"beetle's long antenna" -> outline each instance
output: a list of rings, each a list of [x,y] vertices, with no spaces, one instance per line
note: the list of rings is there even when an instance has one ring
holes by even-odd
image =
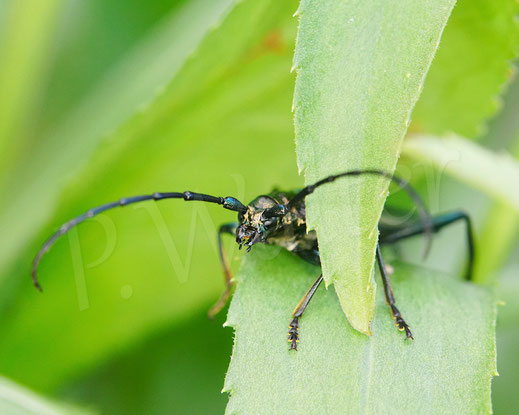
[[[99,206],[91,209],[83,214],[72,219],[65,223],[53,234],[46,240],[34,258],[32,266],[31,273],[33,283],[38,290],[43,291],[37,279],[37,269],[42,258],[58,238],[66,233],[73,227],[86,220],[98,214],[113,208],[149,200],[159,201],[165,199],[183,199],[186,201],[200,201],[219,204],[227,209],[238,212],[245,213],[247,209],[243,204],[233,197],[219,197],[186,191],[182,193],[172,192],[167,192],[161,193],[157,192],[150,195],[145,195],[123,198],[117,201]]]
[[[433,229],[432,224],[432,218],[419,194],[410,186],[408,182],[387,172],[379,170],[353,170],[334,175],[329,176],[311,185],[307,186],[294,196],[287,205],[287,211],[294,207],[296,203],[302,200],[308,195],[314,192],[316,188],[327,183],[330,183],[342,177],[368,175],[374,175],[386,177],[396,183],[407,192],[410,197],[417,206],[419,211],[420,219],[423,225],[424,231],[424,235],[426,239],[426,243],[423,256],[426,257],[430,249],[432,241],[432,233]]]

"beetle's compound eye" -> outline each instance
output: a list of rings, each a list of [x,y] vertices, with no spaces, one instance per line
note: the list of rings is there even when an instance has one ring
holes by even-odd
[[[279,218],[275,217],[274,218],[270,218],[263,221],[259,229],[260,237],[264,238],[264,237],[268,236],[268,234],[276,229],[280,221]]]
[[[285,206],[281,204],[278,204],[274,206],[265,210],[262,215],[263,218],[269,218],[280,217],[284,216],[287,212],[287,210]]]

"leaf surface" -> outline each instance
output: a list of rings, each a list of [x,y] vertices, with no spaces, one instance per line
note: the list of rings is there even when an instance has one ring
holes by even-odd
[[[496,1],[476,0],[460,0],[454,9],[444,32],[439,50],[428,74],[423,93],[419,100],[413,113],[413,123],[410,130],[440,135],[447,133],[454,133],[468,137],[474,137],[482,134],[485,129],[485,122],[497,111],[501,104],[499,96],[510,79],[513,69],[511,62],[517,56],[519,41],[519,25],[517,19],[519,4],[516,0],[500,0]]]
[[[9,199],[10,203],[3,206],[0,210],[0,271],[4,271],[12,259],[34,236],[35,232],[50,216],[60,193],[66,185],[66,177],[77,172],[93,153],[100,142],[121,125],[152,102],[185,63],[203,38],[221,21],[232,4],[232,0],[195,0],[174,11],[165,22],[116,64],[70,113],[48,131],[44,130],[40,137],[29,144],[31,151],[26,151],[6,174],[5,184],[0,180],[0,197]],[[34,209],[36,199],[38,209]],[[21,216],[25,220],[15,220]]]
[[[6,178],[6,173],[12,168],[27,149],[30,127],[32,120],[36,112],[35,107],[45,85],[45,81],[48,75],[48,68],[51,58],[49,53],[56,30],[56,24],[63,4],[63,0],[51,0],[43,2],[32,2],[31,7],[27,7],[27,3],[23,3],[12,0],[4,0],[2,4],[2,12],[0,16],[0,54],[2,61],[0,68],[0,88],[2,92],[0,96],[0,154],[2,158],[0,165],[0,190]]]
[[[382,0],[360,1],[321,1],[303,0],[299,9],[300,23],[293,66],[298,72],[294,97],[296,142],[299,169],[305,173],[305,183],[310,184],[329,175],[349,170],[371,168],[393,172],[398,159],[401,143],[410,121],[410,114],[419,95],[428,69],[439,43],[440,37],[455,1],[409,0],[389,3]],[[378,237],[377,224],[387,195],[388,181],[381,177],[346,178],[332,185],[323,186],[308,198],[307,218],[309,226],[317,230],[324,276],[326,284],[333,283],[346,316],[354,328],[369,335],[375,300],[375,285],[373,281],[374,254]]]
[[[352,329],[345,320],[335,293],[320,286],[300,322],[300,340],[297,353],[288,351],[287,329],[292,309],[319,274],[319,269],[309,265],[286,251],[262,245],[245,258],[237,279],[237,289],[229,310],[228,323],[235,328],[235,346],[224,389],[231,394],[226,414],[299,414],[303,413],[350,414],[454,413],[461,414],[487,413],[491,410],[490,395],[490,381],[495,372],[495,298],[487,289],[411,265],[397,264],[392,278],[394,293],[400,310],[412,328],[416,340],[407,342],[395,326],[385,302],[382,290],[378,291],[373,336],[367,337]]]
[[[236,221],[236,214],[217,206],[169,200],[156,204],[150,202],[111,211],[85,223],[57,242],[41,263],[40,276],[44,291],[41,295],[29,283],[30,262],[42,241],[62,223],[94,206],[126,196],[164,191],[198,191],[218,195],[234,195],[246,202],[278,185],[289,189],[300,184],[295,171],[290,106],[294,83],[290,68],[297,21],[291,17],[297,2],[241,1],[217,29],[212,31],[163,92],[147,109],[123,125],[100,146],[84,170],[74,178],[62,195],[52,220],[44,226],[5,276],[21,286],[17,291],[5,289],[0,293],[4,341],[0,343],[0,370],[41,390],[52,390],[128,345],[166,326],[174,326],[202,308],[208,309],[223,289],[223,279],[216,249],[216,232],[220,223]],[[224,238],[227,247],[236,245],[232,238]],[[31,213],[39,207],[30,204]],[[16,353],[17,361],[8,357]],[[54,369],[49,373],[49,361]],[[244,26],[251,29],[242,33]]]
[[[202,308],[178,327],[159,332],[132,347],[116,355],[109,361],[61,389],[60,393],[66,400],[86,405],[94,399],[96,408],[100,414],[151,415],[176,414],[196,415],[223,414],[229,397],[221,392],[223,377],[229,363],[229,357],[232,347],[232,336],[229,329],[221,328],[225,318],[224,312],[214,320],[207,319],[207,310]]]

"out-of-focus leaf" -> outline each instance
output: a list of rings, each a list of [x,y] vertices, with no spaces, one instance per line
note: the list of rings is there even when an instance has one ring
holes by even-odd
[[[82,415],[92,414],[93,412],[78,409],[68,405],[63,405],[49,401],[24,388],[5,378],[0,378],[0,413],[7,415]]]
[[[509,256],[515,244],[517,238],[519,227],[519,209],[507,203],[501,202],[496,202],[490,209],[480,236],[479,249],[483,254],[476,256],[475,277],[475,281],[482,282],[494,281],[497,276],[497,272]],[[518,155],[519,157],[519,141],[513,151],[516,162],[519,166]],[[510,192],[515,192],[511,188]]]
[[[112,70],[69,116],[38,141],[32,144],[30,149],[9,174],[7,183],[0,191],[0,197],[11,202],[2,206],[0,214],[0,271],[4,270],[9,263],[51,214],[59,194],[66,182],[64,178],[78,171],[106,135],[112,132],[139,110],[143,111],[179,70],[206,34],[223,19],[234,0],[194,0],[175,10],[165,22]]]
[[[509,256],[513,248],[513,243],[517,238],[519,227],[519,212],[517,208],[501,202],[502,203],[495,203],[491,208],[487,217],[483,228],[479,236],[478,254],[476,260],[474,280],[477,282],[485,282],[494,281],[497,276],[496,273]]]
[[[505,153],[497,154],[467,140],[455,136],[444,138],[440,138],[428,136],[413,136],[406,141],[403,149],[404,155],[434,165],[441,172],[445,172],[487,194],[513,206],[519,211],[519,193],[516,186],[519,182],[519,164],[516,159]]]
[[[48,72],[47,68],[50,60],[49,49],[56,30],[56,24],[63,4],[63,0],[31,1],[3,0],[2,5],[3,9],[0,22],[0,154],[2,158],[0,165],[0,190],[6,179],[6,173],[15,166],[17,160],[24,152],[29,151],[25,134],[36,104],[41,95]]]
[[[50,54],[54,56],[51,70],[43,102],[34,118],[39,132],[45,137],[75,111],[79,103],[89,95],[98,93],[104,80],[116,71],[115,67],[120,66],[122,74],[133,69],[123,65],[125,61],[135,54],[134,50],[143,50],[161,30],[165,30],[177,14],[182,14],[190,0],[148,0],[145,5],[141,0],[93,0],[86,2],[65,2],[54,45]],[[136,64],[142,72],[147,72],[147,65],[154,66],[154,62],[165,58],[162,53]],[[179,44],[179,37],[170,39],[171,43]],[[193,29],[196,30],[198,19],[193,20]],[[170,45],[164,45],[163,53],[169,50]],[[217,7],[222,3],[216,0],[213,4]],[[201,10],[198,17],[203,18],[205,13]],[[190,30],[186,30],[185,35],[193,34]],[[132,90],[134,85],[124,85]],[[121,96],[109,98],[116,101]],[[192,0],[193,5],[202,4]],[[118,82],[116,75],[113,82]],[[121,94],[125,91],[116,90]],[[213,17],[218,18],[218,13]]]
[[[503,107],[496,116],[489,121],[488,125],[488,129],[485,135],[481,138],[481,143],[487,147],[492,149],[509,148],[514,154],[514,147],[519,141],[519,117],[517,117],[517,112],[519,108],[519,78],[515,72],[510,85],[507,90],[503,98]]]
[[[512,72],[511,60],[517,56],[519,41],[519,26],[517,20],[519,5],[516,0],[500,0],[496,1],[476,0],[460,0],[454,10],[442,38],[442,42],[427,77],[424,90],[413,112],[413,123],[410,130],[439,135],[452,132],[469,137],[480,135],[484,130],[484,124],[499,108],[499,97]]]
[[[439,43],[440,37],[455,1],[409,0],[389,3],[381,0],[345,2],[303,0],[299,8],[300,22],[294,65],[298,73],[294,98],[296,140],[299,169],[305,173],[305,182],[309,184],[332,174],[354,169],[371,168],[393,172],[398,159],[401,143],[408,126],[411,111],[419,95],[428,69]],[[327,285],[333,283],[346,316],[354,328],[369,335],[375,300],[375,285],[373,281],[374,255],[378,237],[377,224],[387,195],[388,179],[370,176],[362,178],[349,178],[321,188],[308,198],[307,213],[309,227],[317,230],[324,277]]]
[[[261,246],[247,256],[237,277],[237,289],[229,310],[228,321],[236,330],[233,355],[224,388],[231,394],[227,414],[313,413],[318,414],[394,414],[411,413],[430,414],[449,413],[464,414],[487,413],[491,410],[490,395],[490,380],[495,374],[495,298],[487,289],[417,267],[396,264],[393,276],[393,289],[399,308],[412,328],[416,340],[408,342],[395,327],[381,289],[377,294],[377,304],[373,325],[375,334],[371,337],[364,336],[352,329],[345,321],[335,294],[320,288],[300,321],[300,341],[297,352],[289,351],[286,339],[291,310],[321,271],[287,252]]]
[[[39,389],[49,390],[105,359],[121,348],[164,326],[177,324],[205,304],[216,300],[223,285],[216,250],[216,229],[220,223],[236,220],[236,215],[218,206],[168,200],[156,205],[152,202],[110,212],[78,228],[80,251],[75,233],[61,239],[44,259],[40,271],[44,294],[37,293],[29,284],[30,262],[40,243],[61,223],[93,206],[126,196],[161,191],[192,190],[221,195],[233,194],[246,201],[276,185],[291,188],[298,184],[293,161],[287,154],[293,154],[291,103],[293,78],[289,71],[297,21],[291,17],[297,3],[266,1],[244,1],[237,6],[219,28],[206,37],[199,49],[155,102],[106,140],[84,170],[64,192],[54,218],[39,234],[8,274],[11,280],[24,281],[18,293],[3,291],[2,338],[0,345],[0,370]],[[19,359],[9,359],[15,353]]]
[[[180,414],[201,415],[223,413],[227,402],[227,396],[221,393],[224,374],[228,365],[232,344],[230,329],[223,330],[222,326],[225,316],[222,312],[215,321],[207,318],[206,311],[203,307],[196,314],[195,318],[189,319],[176,329],[162,332],[143,342],[136,347],[124,352],[91,373],[86,373],[79,379],[59,392],[59,396],[75,402],[84,403],[94,402],[93,406],[103,414],[148,415]]]

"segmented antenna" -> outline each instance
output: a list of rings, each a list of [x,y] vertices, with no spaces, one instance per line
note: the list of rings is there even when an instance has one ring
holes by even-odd
[[[40,291],[42,290],[37,278],[37,270],[42,258],[49,250],[58,238],[66,233],[73,227],[89,218],[113,208],[125,206],[135,203],[150,200],[158,201],[165,199],[183,199],[186,201],[199,201],[219,204],[227,209],[238,212],[245,213],[247,208],[243,204],[233,197],[219,197],[187,191],[182,193],[176,192],[158,192],[148,195],[143,195],[126,198],[96,207],[89,210],[83,214],[72,219],[65,223],[53,234],[46,240],[36,255],[32,264],[31,275],[34,286]]]
[[[406,191],[409,196],[418,208],[420,217],[424,230],[424,235],[426,242],[423,254],[424,259],[429,253],[432,242],[432,235],[433,229],[432,222],[432,218],[419,194],[410,186],[408,182],[385,171],[368,169],[364,170],[353,170],[329,176],[315,183],[304,188],[291,199],[287,206],[287,211],[294,207],[296,203],[302,200],[308,195],[314,192],[315,189],[325,184],[333,182],[339,178],[351,176],[374,175],[385,177],[398,184],[402,189]]]

